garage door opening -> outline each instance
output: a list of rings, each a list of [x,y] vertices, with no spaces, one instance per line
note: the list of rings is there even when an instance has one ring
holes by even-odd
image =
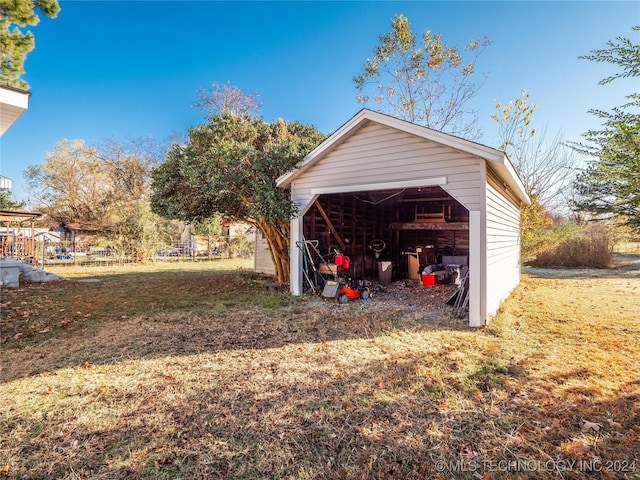
[[[464,206],[439,186],[358,192],[320,194],[303,216],[303,233],[305,240],[318,240],[318,248],[326,258],[332,258],[338,251],[350,257],[350,266],[348,274],[354,278],[376,281],[380,280],[380,262],[390,263],[392,280],[412,279],[420,281],[423,268],[430,265],[455,263],[467,265],[469,254],[469,212]]]

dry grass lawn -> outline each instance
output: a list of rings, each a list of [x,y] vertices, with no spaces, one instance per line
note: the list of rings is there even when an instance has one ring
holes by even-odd
[[[452,319],[444,300],[452,287],[397,287],[366,302],[354,301],[345,305],[265,291],[265,278],[249,273],[250,262],[229,262],[61,271],[73,280],[92,278],[93,282],[69,281],[2,291],[0,329],[0,476],[18,479],[50,478],[135,479],[177,478],[282,479],[495,479],[501,478],[572,479],[640,479],[640,253],[620,257],[616,268],[599,271],[547,271],[531,269],[489,327],[475,331]]]

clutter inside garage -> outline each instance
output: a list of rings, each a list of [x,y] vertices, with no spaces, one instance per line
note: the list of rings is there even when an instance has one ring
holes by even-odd
[[[387,285],[397,281],[409,281],[427,287],[444,284],[462,285],[468,272],[469,238],[469,213],[462,205],[439,186],[378,191],[337,193],[320,195],[304,215],[303,227],[304,241],[297,246],[303,251],[305,283],[312,288],[324,288],[323,280],[348,283],[347,288],[363,291],[364,286]]]

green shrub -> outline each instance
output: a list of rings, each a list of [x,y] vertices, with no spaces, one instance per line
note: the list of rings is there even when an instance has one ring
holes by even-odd
[[[228,244],[230,258],[233,258],[237,257],[246,258],[253,256],[254,252],[254,243],[248,236],[244,235],[237,235],[229,239]]]

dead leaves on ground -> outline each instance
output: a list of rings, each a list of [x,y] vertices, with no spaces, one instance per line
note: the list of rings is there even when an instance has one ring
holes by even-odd
[[[12,358],[38,362],[28,367],[12,367],[13,380],[0,385],[0,414],[1,455],[14,463],[0,466],[0,475],[47,477],[48,465],[59,465],[81,477],[119,475],[148,479],[156,476],[262,478],[480,478],[512,478],[500,472],[437,472],[429,454],[452,461],[485,459],[495,461],[614,458],[632,457],[638,450],[638,398],[634,367],[616,357],[621,350],[633,348],[635,325],[618,318],[604,325],[580,325],[585,319],[555,318],[545,294],[537,297],[537,283],[529,281],[522,287],[538,308],[532,318],[523,297],[517,306],[505,306],[503,320],[483,330],[470,331],[457,323],[423,321],[428,304],[406,307],[422,290],[407,288],[365,303],[351,302],[344,306],[312,299],[266,308],[267,304],[227,298],[203,312],[184,305],[173,311],[140,315],[115,308],[106,318],[98,301],[91,310],[64,303],[46,310],[41,301],[18,306],[14,317],[35,326],[14,332],[34,334],[49,327],[32,312],[50,311],[72,323],[66,327],[51,321],[47,324],[76,335],[52,337],[46,348],[34,342],[27,350],[13,349]],[[81,436],[84,449],[82,463],[68,447]],[[596,347],[583,338],[589,332],[598,332]],[[600,362],[609,365],[616,375],[604,375]],[[554,473],[538,472],[537,478],[558,478]],[[255,286],[248,284],[238,295],[251,293]],[[173,294],[184,295],[185,279]],[[181,301],[201,306],[195,296]],[[595,348],[604,349],[589,357],[584,351]],[[29,464],[29,471],[19,472],[20,465]],[[575,471],[572,478],[588,478]],[[26,423],[15,425],[18,415]],[[560,280],[553,287],[564,288]]]

